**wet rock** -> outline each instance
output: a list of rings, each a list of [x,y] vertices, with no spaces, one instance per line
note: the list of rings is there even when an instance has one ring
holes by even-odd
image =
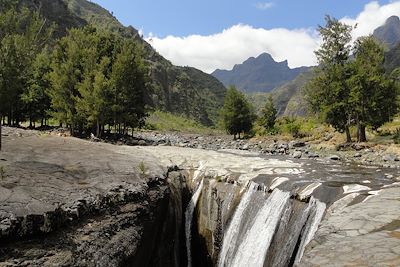
[[[302,156],[302,152],[300,151],[295,151],[292,156],[294,157],[292,158],[300,159]]]

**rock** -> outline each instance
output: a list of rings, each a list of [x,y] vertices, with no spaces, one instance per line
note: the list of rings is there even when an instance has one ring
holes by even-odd
[[[395,155],[391,154],[387,154],[382,157],[383,161],[388,162],[399,161],[399,158]]]
[[[140,146],[146,146],[147,144],[145,140],[140,140],[136,143]]]
[[[340,160],[340,157],[337,155],[330,155],[328,158],[331,160]]]
[[[245,144],[244,146],[243,144],[242,150],[249,150],[249,144]]]
[[[311,152],[309,152],[308,155],[309,158],[317,158],[320,156],[318,154]]]
[[[306,145],[305,142],[296,140],[292,141],[289,144],[289,148],[297,148],[304,147]]]
[[[357,153],[356,154],[355,153],[353,157],[355,158],[359,158],[363,156],[362,155],[361,153]]]
[[[300,159],[302,156],[302,152],[300,151],[295,151],[293,154],[293,158],[295,158]]]

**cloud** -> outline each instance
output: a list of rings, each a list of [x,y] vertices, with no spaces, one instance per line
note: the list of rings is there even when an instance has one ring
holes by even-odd
[[[318,46],[317,40],[309,30],[303,29],[296,30],[278,29],[267,30],[262,28],[254,28],[248,25],[238,24],[217,34],[207,36],[193,35],[182,37],[169,36],[162,39],[156,37],[152,37],[147,39],[154,48],[162,55],[177,65],[187,65],[195,67],[209,73],[218,68],[223,69],[228,69],[232,68],[234,64],[242,62],[252,56],[257,56],[264,52],[268,52],[273,56],[275,60],[282,61],[288,59],[291,67],[295,67],[305,65],[312,65],[316,63],[313,53],[314,49]]]
[[[400,16],[400,1],[393,1],[388,4],[380,6],[377,1],[373,1],[366,5],[365,4],[364,10],[355,18],[344,17],[340,21],[353,26],[357,24],[357,28],[353,32],[353,38],[355,39],[359,37],[368,35],[372,34],[375,29],[384,24],[387,18],[394,15]]]
[[[255,3],[255,7],[258,9],[262,10],[266,10],[271,8],[275,5],[274,4],[273,2],[266,2],[262,3],[260,2],[256,4]]]
[[[250,57],[254,57],[264,52],[270,53],[276,61],[288,60],[289,67],[310,66],[316,64],[316,58],[313,51],[317,49],[320,43],[320,38],[314,29],[299,29],[291,30],[283,28],[268,29],[260,28],[255,28],[249,25],[237,24],[216,34],[204,36],[200,35],[192,35],[184,37],[168,36],[164,38],[159,38],[154,35],[150,35],[146,39],[159,53],[176,65],[197,67],[205,72],[210,73],[216,69],[231,69],[234,65],[242,62]],[[383,24],[388,17],[392,15],[400,15],[400,1],[396,1],[380,6],[378,2],[374,1],[366,5],[361,13],[354,18],[344,17],[341,21],[352,25],[359,24],[353,34],[354,38],[370,34],[374,31],[373,30]]]

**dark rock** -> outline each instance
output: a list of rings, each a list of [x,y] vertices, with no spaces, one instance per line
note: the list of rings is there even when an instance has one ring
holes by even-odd
[[[330,155],[328,158],[331,160],[340,160],[340,157],[337,155]]]
[[[289,144],[289,147],[292,148],[297,148],[304,147],[306,145],[305,142],[296,140],[295,141],[291,141]]]

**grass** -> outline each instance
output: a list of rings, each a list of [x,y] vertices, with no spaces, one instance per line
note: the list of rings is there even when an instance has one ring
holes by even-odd
[[[209,134],[218,134],[222,133],[222,131],[204,126],[194,120],[184,117],[183,116],[161,111],[155,111],[147,118],[146,123],[145,129],[151,130],[164,131],[172,131],[188,133]]]
[[[144,162],[142,161],[141,161],[138,166],[138,168],[141,174],[144,175],[147,173],[147,168]]]

